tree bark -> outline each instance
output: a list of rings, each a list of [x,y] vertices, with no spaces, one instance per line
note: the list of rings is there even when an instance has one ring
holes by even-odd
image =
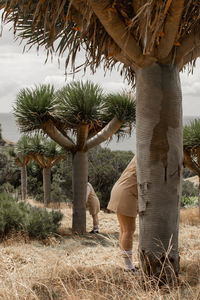
[[[136,70],[136,91],[137,105],[136,111],[137,171],[139,208],[139,225],[140,229],[139,240],[139,255],[142,267],[146,274],[153,275],[163,281],[170,281],[175,279],[179,271],[178,235],[180,202],[182,177],[183,153],[182,136],[182,99],[179,75],[178,70],[176,66],[164,65],[155,63],[150,66]]]
[[[82,234],[86,232],[86,191],[88,179],[88,152],[79,151],[74,154],[73,159],[73,173],[72,177],[73,193],[73,213],[72,228],[73,232],[80,234]]]
[[[44,198],[44,205],[46,208],[51,201],[51,168],[43,168],[43,182]]]
[[[21,168],[21,200],[25,201],[27,198],[27,169],[26,165],[22,165]]]

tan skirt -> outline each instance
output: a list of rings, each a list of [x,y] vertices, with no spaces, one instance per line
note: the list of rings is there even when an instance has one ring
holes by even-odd
[[[131,217],[136,217],[137,215],[138,198],[137,191],[137,183],[130,191],[130,188],[126,188],[126,186],[122,185],[121,185],[116,182],[111,192],[111,197],[107,208],[112,211],[119,214]]]
[[[92,192],[89,194],[88,199],[86,203],[86,208],[90,211],[88,212],[92,215],[95,215],[99,213],[100,211],[100,203],[98,198],[92,189]]]

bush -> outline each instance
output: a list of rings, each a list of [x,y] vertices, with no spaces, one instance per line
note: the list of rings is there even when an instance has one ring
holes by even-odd
[[[41,239],[43,239],[53,234],[55,234],[60,224],[60,222],[63,216],[60,211],[53,211],[49,212],[45,209],[35,208],[23,202],[18,203],[13,199],[11,195],[4,193],[0,194],[0,232],[1,236],[5,236],[12,230],[20,231],[21,230],[27,231],[30,237],[35,237]]]
[[[56,232],[60,224],[59,222],[61,221],[62,217],[62,213],[58,211],[55,211],[49,212],[46,210],[37,208],[33,209],[32,207],[31,213],[30,213],[28,222],[27,229],[28,232],[30,237],[35,237],[43,239]]]
[[[5,183],[0,186],[0,193],[4,193],[2,192],[9,193],[14,193],[14,189],[13,185],[12,185],[8,182]]]
[[[9,194],[3,193],[1,194],[0,195],[0,233],[1,235],[5,235],[9,233],[12,229],[14,229],[18,231],[24,229],[26,221],[26,216],[17,203]]]
[[[181,207],[188,207],[197,206],[198,204],[198,197],[193,196],[189,197],[184,195],[183,197],[182,195],[181,202]]]
[[[188,181],[184,181],[183,179],[182,190],[182,195],[188,197],[195,197],[195,196],[197,197],[199,192],[198,189],[198,187],[196,186],[191,182],[187,180]]]

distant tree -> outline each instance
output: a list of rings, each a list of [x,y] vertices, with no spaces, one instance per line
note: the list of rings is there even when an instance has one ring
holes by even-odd
[[[29,150],[29,144],[30,138],[27,136],[22,136],[18,141],[16,145],[13,149],[10,150],[10,155],[13,156],[16,163],[20,168],[21,170],[21,198],[22,200],[26,200],[27,198],[27,165],[30,161],[31,160]]]
[[[44,201],[44,205],[47,206],[51,201],[51,171],[52,167],[65,157],[65,154],[62,148],[55,142],[41,135],[36,134],[36,135],[30,138],[29,145],[29,154],[32,159],[42,168],[43,175],[43,179]]]
[[[190,124],[184,126],[183,135],[183,139],[184,157],[184,161],[187,167],[191,169],[199,178],[199,194],[198,198],[199,208],[199,218],[200,216],[200,119],[195,119],[194,121],[190,122]]]
[[[88,81],[84,84],[83,82],[72,82],[62,89],[55,93],[53,87],[44,85],[31,89],[25,89],[21,90],[17,97],[14,109],[15,116],[22,132],[30,132],[36,130],[43,130],[45,133],[66,150],[71,152],[73,156],[73,181],[73,221],[72,228],[74,232],[81,233],[86,232],[86,186],[88,178],[88,150],[111,138],[113,134],[123,135],[126,132],[131,132],[132,124],[135,120],[135,103],[130,96],[123,94],[110,94],[104,97],[102,90],[99,86]]]

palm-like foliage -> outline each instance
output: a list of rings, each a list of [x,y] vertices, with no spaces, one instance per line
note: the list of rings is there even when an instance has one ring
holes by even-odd
[[[73,154],[73,179],[74,209],[75,215],[73,220],[78,220],[73,223],[75,227],[75,231],[84,232],[86,227],[85,218],[85,205],[87,174],[88,170],[87,167],[88,161],[87,154],[88,150],[111,138],[113,134],[117,133],[118,135],[122,132],[130,132],[132,124],[135,120],[135,104],[133,99],[118,94],[105,98],[100,87],[90,82],[83,83],[81,82],[74,82],[69,84],[64,88],[58,91],[55,95],[50,95],[53,101],[49,101],[49,105],[43,106],[39,109],[41,100],[37,97],[28,97],[28,107],[25,105],[21,106],[20,99],[24,105],[25,99],[17,98],[16,105],[14,109],[17,120],[20,125],[21,131],[27,131],[31,132],[40,129],[66,150]],[[33,148],[37,149],[39,156],[32,153],[32,157],[45,169],[47,167],[46,163],[52,161],[48,155],[45,160],[43,153],[48,149],[53,151],[53,146],[48,145],[36,136],[34,142],[35,144]],[[34,89],[30,92],[34,95]],[[72,136],[76,137],[73,141]],[[123,124],[124,128],[120,129]]]
[[[58,111],[58,115],[63,122],[67,122],[69,127],[73,128],[77,125],[84,124],[91,124],[95,127],[100,117],[99,105],[102,101],[103,94],[103,90],[100,86],[89,81],[85,83],[80,81],[76,82],[72,82],[65,87],[60,90],[56,93],[56,98],[59,106]]]
[[[184,149],[188,149],[186,150],[193,149],[200,149],[200,119],[195,119],[194,121],[190,122],[190,124],[184,126],[183,135],[183,141]]]
[[[122,123],[122,124],[118,131],[115,133],[118,137],[119,138],[127,134],[131,134],[133,121],[136,119],[136,105],[134,97],[131,93],[123,92],[119,93],[111,93],[105,96],[104,100],[102,105],[103,115],[102,121],[106,123],[110,120],[116,116]]]
[[[103,61],[105,70],[113,67],[117,62],[121,62],[132,79],[134,76],[131,65],[146,66],[154,61],[179,63],[181,67],[199,56],[199,43],[197,42],[192,46],[192,40],[187,39],[188,35],[194,35],[198,42],[198,35],[200,18],[199,16],[200,6],[199,1],[186,1],[182,0],[172,1],[167,0],[161,1],[150,1],[146,6],[146,2],[139,0],[124,2],[126,1],[111,1],[107,0],[103,2],[90,0],[89,2],[81,0],[65,1],[59,0],[55,1],[31,0],[26,1],[20,0],[10,1],[0,0],[0,9],[4,8],[4,19],[9,22],[13,20],[15,30],[20,37],[27,40],[27,45],[45,46],[49,53],[54,51],[54,42],[60,37],[57,50],[61,56],[67,49],[68,56],[66,62],[66,66],[71,59],[74,68],[76,56],[82,45],[86,51],[85,54],[85,66],[90,66],[93,72]]]
[[[46,121],[53,117],[52,114],[56,107],[55,95],[53,86],[47,85],[41,85],[34,88],[30,88],[22,89],[17,96],[16,102],[16,106],[14,108],[14,114],[17,120],[19,126],[22,132],[28,132],[39,129],[41,128],[41,124]]]
[[[57,160],[63,158],[66,153],[63,148],[59,146],[56,142],[42,135],[35,134],[35,135],[29,138],[28,151],[29,155],[38,162],[37,157],[42,158],[41,162],[39,163],[43,168],[46,167],[51,167],[54,165],[54,161],[58,162],[57,161]]]
[[[84,145],[81,146],[86,146],[86,142],[89,137],[93,136],[100,131],[115,117],[118,121],[119,126],[110,136],[115,133],[120,134],[131,132],[132,124],[135,120],[135,103],[133,97],[124,93],[110,94],[105,96],[100,86],[88,81],[86,83],[80,82],[73,82],[67,85],[55,93],[53,87],[43,85],[30,89],[24,89],[18,94],[14,108],[14,114],[21,131],[25,133],[43,129],[45,124],[49,125],[50,121],[62,134],[66,138],[70,141],[72,149],[76,147],[69,134],[67,133],[72,129],[71,133],[76,134],[81,130],[80,127],[86,125],[85,130]]]
[[[18,163],[23,165],[28,163],[30,159],[30,152],[31,154],[30,145],[30,138],[27,136],[22,136],[18,141],[14,149],[13,149],[9,152],[11,156],[15,157],[15,159]]]

